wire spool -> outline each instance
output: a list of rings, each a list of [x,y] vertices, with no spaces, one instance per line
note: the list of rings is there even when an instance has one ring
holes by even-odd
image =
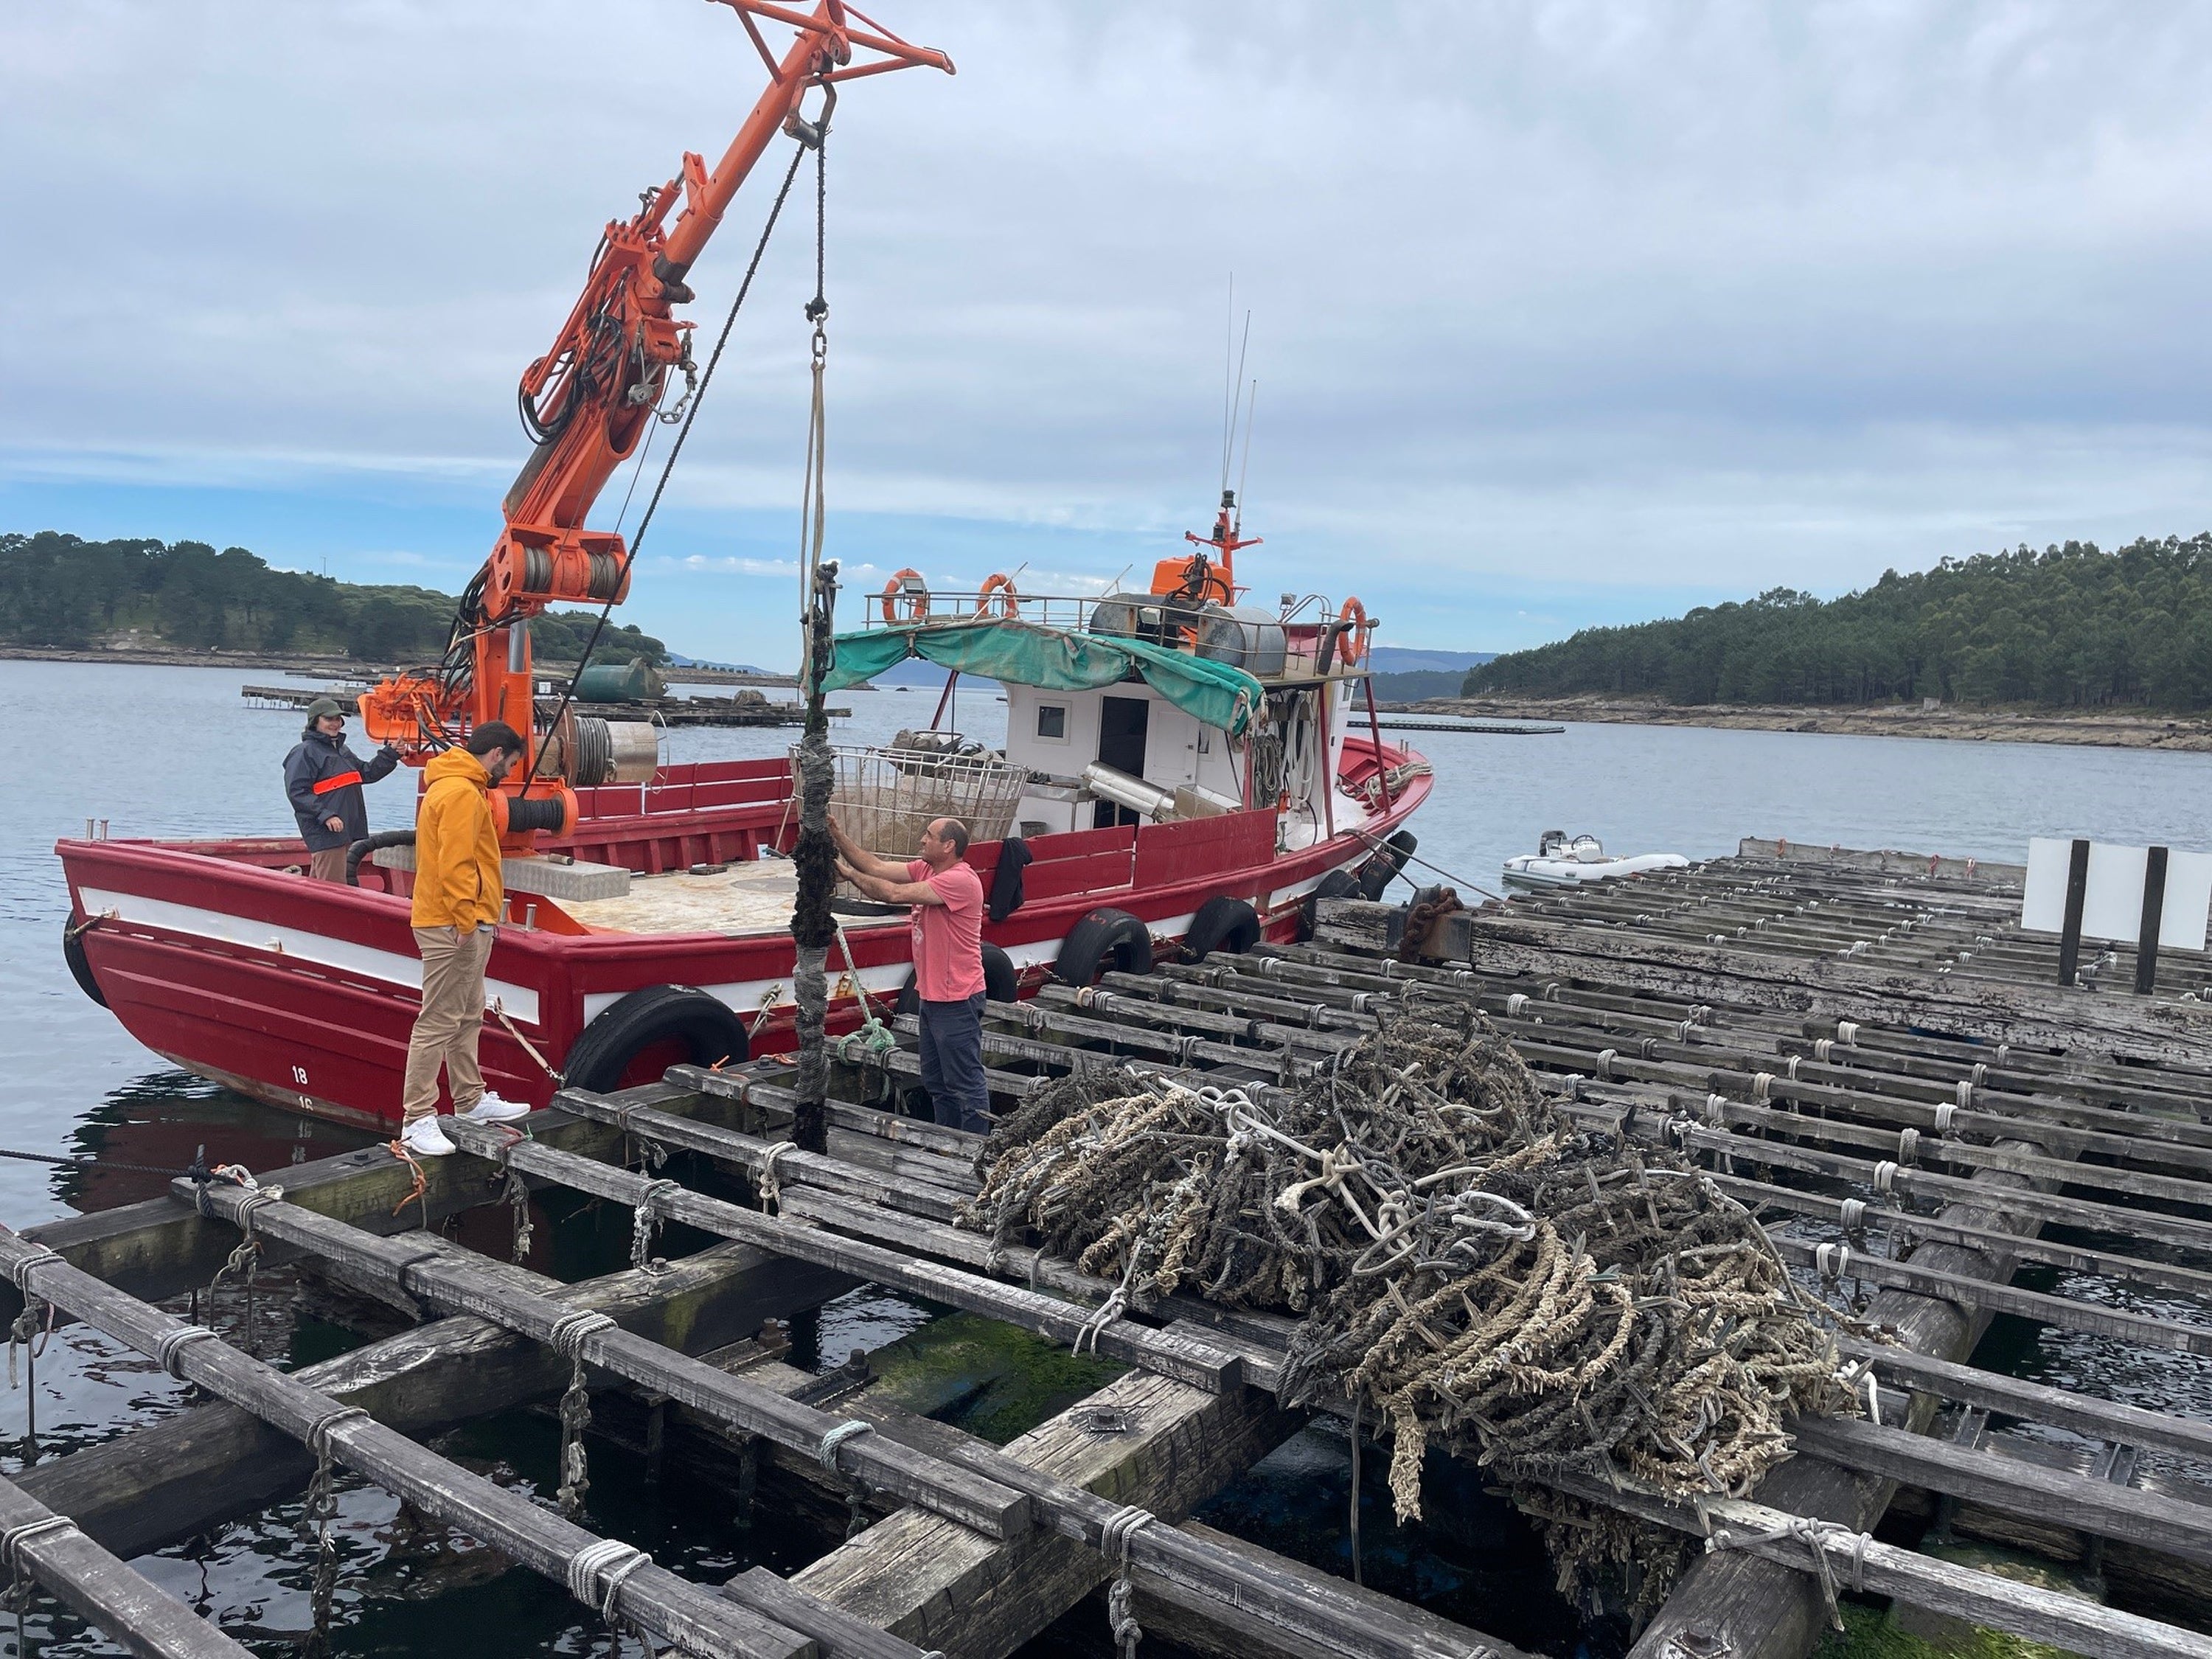
[[[540,736],[534,774],[538,778],[558,779],[579,788],[615,784],[649,783],[659,767],[658,729],[650,722],[611,721],[594,716],[578,715],[572,711],[562,717],[559,728]]]

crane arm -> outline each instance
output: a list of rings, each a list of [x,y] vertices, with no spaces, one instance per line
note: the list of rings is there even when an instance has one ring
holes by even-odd
[[[817,0],[811,9],[765,0],[711,0],[735,11],[768,70],[769,82],[711,173],[699,155],[685,153],[677,176],[642,193],[636,213],[605,225],[582,291],[547,350],[523,372],[517,400],[533,447],[502,502],[504,525],[490,556],[465,596],[447,664],[439,674],[388,680],[362,698],[369,735],[398,743],[419,761],[431,751],[425,733],[446,735],[496,719],[514,726],[530,740],[530,754],[515,782],[543,772],[590,785],[601,780],[574,775],[577,744],[565,735],[539,765],[543,734],[535,732],[528,619],[554,603],[618,604],[629,592],[630,557],[619,534],[587,529],[584,522],[615,470],[633,456],[663,403],[672,372],[693,383],[690,324],[674,313],[695,296],[686,279],[750,173],[780,131],[811,144],[819,143],[839,82],[913,66],[955,72],[945,53],[909,45],[842,0]],[[762,23],[789,27],[795,35],[779,55],[762,32]],[[801,100],[816,86],[826,92],[818,121],[805,120]],[[527,844],[527,830],[516,829],[510,842]],[[855,64],[855,48],[873,57]]]

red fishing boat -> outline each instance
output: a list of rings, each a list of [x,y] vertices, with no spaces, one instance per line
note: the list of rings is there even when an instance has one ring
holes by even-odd
[[[489,965],[483,1070],[501,1095],[542,1105],[562,1080],[592,1089],[793,1046],[796,806],[787,760],[659,766],[653,731],[598,720],[538,696],[526,623],[552,603],[616,605],[627,594],[635,547],[583,519],[656,417],[695,416],[705,388],[674,307],[692,298],[684,278],[751,167],[779,131],[818,156],[838,83],[889,68],[952,66],[829,0],[804,14],[766,0],[729,0],[769,68],[771,84],[712,173],[697,155],[603,235],[582,298],[520,389],[532,451],[504,503],[506,526],[463,598],[445,659],[363,694],[363,725],[419,765],[491,719],[523,727],[532,752],[492,799],[507,857],[507,912]],[[993,997],[1011,1001],[1052,976],[1084,984],[1115,968],[1142,972],[1165,949],[1200,955],[1297,935],[1316,894],[1382,886],[1413,848],[1403,826],[1431,787],[1422,757],[1383,742],[1366,678],[1371,624],[1357,600],[1241,604],[1236,498],[1226,488],[1213,531],[1158,567],[1147,590],[1079,599],[1024,597],[1001,575],[975,593],[938,593],[902,571],[835,646],[822,689],[860,684],[911,655],[1005,685],[1009,727],[1000,751],[933,731],[878,749],[839,750],[836,811],[878,852],[906,854],[931,816],[963,817],[992,909],[984,933]],[[407,905],[412,848],[382,836],[354,847],[349,884],[306,880],[299,842],[66,840],[58,844],[72,899],[63,947],[78,982],[150,1048],[185,1068],[289,1109],[376,1127],[394,1122],[421,977]],[[870,997],[896,998],[911,974],[905,915],[852,903],[833,957],[830,1031],[855,1028]],[[761,33],[764,22],[796,32],[780,59]]]

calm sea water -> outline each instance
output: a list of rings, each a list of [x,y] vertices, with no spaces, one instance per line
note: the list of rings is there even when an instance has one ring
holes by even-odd
[[[0,758],[0,1150],[76,1154],[176,1167],[204,1142],[212,1156],[265,1168],[351,1148],[364,1137],[270,1111],[177,1073],[128,1037],[69,978],[58,945],[68,902],[52,843],[103,817],[115,837],[291,833],[278,770],[301,717],[246,706],[239,686],[283,678],[260,671],[0,662],[0,703],[10,714]],[[1409,735],[1437,767],[1437,789],[1416,823],[1422,855],[1470,888],[1495,888],[1500,863],[1548,828],[1597,834],[1615,852],[1730,853],[1743,835],[2017,860],[2035,834],[2212,848],[2212,756],[1656,727],[1577,726],[1558,736]],[[556,1592],[400,1526],[391,1499],[349,1484],[340,1522],[349,1565],[337,1646],[347,1653],[437,1651],[464,1638],[484,1656],[586,1650],[595,1634]],[[305,1626],[307,1559],[279,1510],[141,1565],[266,1652],[287,1652]],[[1427,1537],[1387,1538],[1375,1571],[1504,1637],[1563,1651],[1573,1645],[1554,1610],[1504,1623],[1492,1589],[1542,1581],[1540,1564],[1485,1521],[1467,1552]],[[82,1330],[66,1330],[39,1370],[40,1424],[51,1446],[88,1443],[180,1403],[170,1380]],[[1221,1518],[1322,1559],[1346,1495],[1340,1446],[1309,1434],[1223,1500]],[[2000,1325],[2009,1370],[2144,1401],[2212,1401],[2212,1376],[2200,1362],[2119,1355],[2094,1339],[2052,1339]],[[740,1540],[595,1468],[594,1522],[708,1576],[745,1565]],[[161,1175],[65,1170],[0,1158],[0,1218],[15,1225],[159,1194]],[[551,1469],[551,1431],[521,1414],[457,1440],[452,1451],[504,1479],[541,1483]],[[847,693],[839,740],[866,743],[929,721],[936,691]],[[778,755],[789,732],[706,730],[671,733],[667,758],[684,761]],[[915,1318],[865,1300],[838,1310],[832,1351],[902,1334]],[[956,705],[958,727],[988,744],[1003,740],[1005,708],[987,691],[965,691]],[[374,825],[406,822],[411,773],[369,791]],[[304,1325],[277,1345],[301,1364],[344,1345],[335,1330]],[[112,1652],[67,1620],[48,1621],[57,1652]],[[0,1443],[20,1432],[21,1395],[0,1395]]]

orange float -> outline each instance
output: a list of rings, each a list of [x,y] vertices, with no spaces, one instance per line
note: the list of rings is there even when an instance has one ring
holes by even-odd
[[[1343,626],[1339,646],[1339,659],[1347,667],[1357,665],[1367,654],[1371,623],[1361,601],[1355,597],[1348,597],[1339,612],[1339,621]]]
[[[901,619],[898,612],[903,599],[908,621],[919,622],[927,618],[930,600],[925,580],[921,573],[908,567],[895,573],[886,584],[879,598],[881,613],[884,623],[896,624]]]
[[[1019,596],[1012,577],[1003,574],[994,574],[985,581],[980,592],[976,616],[981,618],[990,612],[995,601],[999,616],[1009,620],[1018,619],[1019,615]]]

